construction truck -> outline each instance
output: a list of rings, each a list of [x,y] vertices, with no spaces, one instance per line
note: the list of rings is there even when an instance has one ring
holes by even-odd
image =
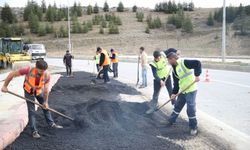
[[[30,65],[32,59],[31,54],[27,53],[27,51],[23,50],[23,42],[21,38],[0,38],[0,67],[5,69],[6,68],[10,67],[11,68],[16,68],[16,66],[29,65]]]

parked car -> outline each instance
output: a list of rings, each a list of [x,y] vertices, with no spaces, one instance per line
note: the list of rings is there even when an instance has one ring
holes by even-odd
[[[44,59],[46,56],[46,50],[44,45],[42,44],[28,44],[28,54],[29,52],[32,56],[32,59],[35,60],[40,59]]]

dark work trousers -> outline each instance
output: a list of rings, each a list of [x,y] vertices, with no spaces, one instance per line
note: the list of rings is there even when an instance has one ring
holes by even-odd
[[[99,73],[100,68],[99,64],[96,64],[97,73],[98,71]]]
[[[108,74],[109,66],[110,65],[107,65],[103,66],[103,78],[105,83],[110,81]]]
[[[29,121],[29,125],[31,129],[32,132],[37,131],[36,122],[36,116],[35,118],[36,113],[35,108],[35,104],[31,103],[32,102],[27,102],[28,114]],[[41,105],[42,103],[43,105],[44,101],[43,94],[36,96],[32,95],[25,91],[25,98],[35,101],[35,97]],[[50,127],[54,122],[51,115],[50,111],[46,110],[43,109],[43,111],[46,121],[47,122]]]
[[[71,65],[67,64],[66,63],[66,68],[67,76],[72,75],[72,69]]]
[[[114,77],[118,77],[118,63],[113,63],[112,66]]]
[[[154,80],[154,91],[153,96],[151,101],[151,105],[154,109],[155,108],[157,107],[159,94],[160,94],[161,86],[159,81]],[[171,78],[169,75],[166,81],[165,80],[165,85],[169,95],[170,97],[172,93],[172,83]]]
[[[175,123],[178,116],[185,104],[187,104],[187,114],[189,118],[189,125],[190,129],[196,129],[197,127],[196,110],[196,97],[197,91],[193,91],[195,92],[192,92],[184,94],[183,93],[179,95],[175,104],[173,112],[170,117],[168,122]]]

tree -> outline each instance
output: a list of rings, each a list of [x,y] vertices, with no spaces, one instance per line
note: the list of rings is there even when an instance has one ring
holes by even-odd
[[[102,26],[100,26],[99,32],[100,34],[104,34],[104,30]]]
[[[41,4],[41,8],[43,13],[47,13],[46,12],[47,9],[45,0],[42,0]]]
[[[93,30],[93,26],[92,21],[88,21],[87,24],[88,29],[89,31]]]
[[[87,14],[90,15],[93,13],[93,9],[91,5],[88,5],[87,10]]]
[[[109,12],[109,6],[107,2],[108,1],[105,1],[103,9],[104,12]]]
[[[23,15],[24,21],[28,21],[28,19],[31,13],[35,14],[38,18],[40,22],[42,19],[42,14],[43,16],[42,11],[42,10],[40,6],[33,0],[30,1],[28,1],[28,2],[24,9],[24,13]]]
[[[57,37],[64,38],[68,36],[68,34],[67,29],[66,31],[63,25],[61,25],[59,30],[60,31],[55,33],[55,37]]]
[[[210,11],[207,21],[207,25],[209,26],[213,26],[214,24],[214,20],[211,12]]]
[[[98,12],[99,14],[99,8],[97,4],[98,3],[96,3],[93,9],[93,12],[97,14]]]
[[[186,16],[184,19],[182,27],[183,30],[181,31],[188,33],[192,33],[193,31],[193,25],[191,20],[190,17]]]
[[[7,23],[3,22],[0,22],[0,27],[1,25],[0,32],[0,36],[3,37],[12,37],[13,35],[12,31],[10,27]]]
[[[190,2],[188,5],[188,11],[194,11],[194,7],[195,7],[193,2]]]
[[[124,6],[122,2],[119,2],[117,9],[117,12],[124,12]]]
[[[46,30],[44,26],[42,25],[40,25],[38,29],[38,36],[45,36],[46,34]]]
[[[109,34],[119,34],[119,30],[118,26],[112,23],[108,26],[110,26],[109,29]]]
[[[72,8],[71,9],[71,15],[73,16],[74,15],[80,17],[82,16],[82,8],[80,3],[77,4],[75,1],[74,4]]]
[[[143,22],[144,14],[143,12],[136,12],[136,17],[138,22]]]
[[[56,19],[57,14],[56,11],[55,7],[53,7],[50,5],[49,5],[47,10],[46,13],[45,17],[46,15],[46,20],[50,22],[54,22]]]
[[[17,21],[15,15],[13,14],[11,9],[7,3],[6,3],[4,7],[2,9],[1,14],[1,18],[3,22],[12,24],[13,23]]]
[[[145,30],[145,33],[149,34],[150,32],[150,30],[148,26],[147,26]]]
[[[135,4],[132,9],[133,9],[133,12],[137,12],[137,6]]]
[[[37,33],[39,28],[39,20],[38,16],[32,13],[31,13],[29,17],[28,22],[31,34],[32,33]]]

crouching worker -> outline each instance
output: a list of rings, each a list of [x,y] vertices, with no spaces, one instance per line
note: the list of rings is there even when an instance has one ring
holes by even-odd
[[[170,75],[171,70],[167,63],[167,61],[164,55],[164,54],[159,51],[154,51],[153,56],[154,56],[154,60],[150,64],[154,78],[153,86],[154,90],[152,99],[150,103],[151,103],[151,108],[145,113],[148,114],[149,114],[153,112],[157,107],[158,103],[158,98],[160,93],[161,87],[162,89],[165,85],[170,96],[172,92],[172,85]]]
[[[179,59],[177,54],[172,52],[171,52],[167,54],[168,62],[172,65],[173,69],[173,74],[174,86],[171,98],[175,98],[177,93],[181,91],[183,92],[178,96],[178,97],[176,102],[174,106],[174,109],[168,121],[168,125],[170,126],[174,123],[175,123],[178,116],[185,104],[187,104],[187,114],[189,119],[190,135],[196,135],[197,133],[197,129],[196,108],[196,101],[197,87],[196,82],[200,81],[199,77],[202,71],[201,66],[201,62],[197,60],[185,60]]]
[[[25,80],[23,85],[25,98],[35,101],[35,99],[37,99],[39,103],[43,105],[43,112],[46,120],[48,124],[51,128],[62,128],[64,127],[58,125],[54,122],[50,113],[51,112],[46,109],[50,106],[48,106],[49,86],[50,78],[50,74],[46,71],[48,67],[47,63],[43,60],[38,60],[35,67],[34,68],[28,67],[22,68],[16,71],[12,71],[7,77],[2,88],[2,92],[8,92],[8,86],[11,80],[15,77],[25,75]],[[36,115],[35,109],[35,105],[33,103],[27,102],[28,113],[29,121],[29,125],[31,129],[33,138],[40,138],[40,136],[37,129],[36,123],[36,119],[35,115]]]

